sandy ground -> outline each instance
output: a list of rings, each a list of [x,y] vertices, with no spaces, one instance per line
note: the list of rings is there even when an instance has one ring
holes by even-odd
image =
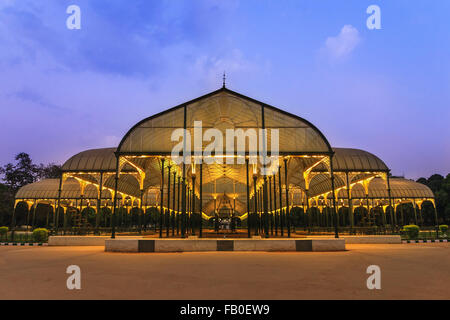
[[[139,254],[105,253],[102,247],[0,247],[0,299],[286,299],[450,299],[450,243],[434,243],[429,244],[374,245],[347,245],[348,251],[344,252],[253,253],[247,252],[173,253],[153,253]],[[68,290],[66,286],[66,268],[70,265],[78,265],[81,269],[81,290]],[[378,265],[381,269],[381,290],[368,290],[366,284],[367,277],[366,268],[370,265]]]

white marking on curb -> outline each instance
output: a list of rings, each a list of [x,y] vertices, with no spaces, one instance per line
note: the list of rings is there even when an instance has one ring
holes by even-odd
[[[0,246],[18,246],[16,247],[25,246],[48,246],[48,243],[41,243],[43,244],[35,243],[0,243]]]
[[[431,240],[427,240],[427,243],[431,243],[432,241]]]
[[[406,241],[402,241],[403,244],[406,244],[408,242]]]
[[[443,242],[448,242],[448,240],[446,239],[444,239]]]

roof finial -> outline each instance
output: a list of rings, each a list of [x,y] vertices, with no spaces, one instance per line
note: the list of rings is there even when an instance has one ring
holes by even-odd
[[[226,74],[224,70],[223,77],[223,88],[227,87],[226,86]]]

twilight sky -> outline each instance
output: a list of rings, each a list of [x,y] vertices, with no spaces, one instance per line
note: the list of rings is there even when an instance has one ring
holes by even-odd
[[[62,163],[72,155],[85,149],[115,146],[132,125],[146,117],[219,88],[223,71],[227,72],[227,86],[231,89],[298,115],[312,122],[323,132],[333,146],[361,148],[374,153],[386,162],[394,174],[414,178],[438,173],[446,175],[450,170],[450,1],[370,0],[276,0],[150,0],[0,0],[0,100],[1,116],[0,165],[12,161],[15,154],[23,151],[29,153],[35,162],[49,162]],[[81,8],[81,30],[69,30],[66,26],[66,8],[73,3]],[[368,30],[366,8],[373,3],[381,7],[381,30]]]

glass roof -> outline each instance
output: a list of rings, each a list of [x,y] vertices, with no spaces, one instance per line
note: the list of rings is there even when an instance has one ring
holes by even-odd
[[[62,169],[64,171],[109,171],[116,172],[116,157],[114,153],[117,148],[103,148],[101,149],[97,149],[87,150],[79,153],[73,156],[63,164]]]
[[[246,130],[250,128],[256,129],[263,128],[263,123],[268,130],[279,129],[279,153],[328,153],[332,151],[327,140],[319,130],[307,121],[297,116],[289,114],[281,110],[224,88],[141,121],[128,132],[119,145],[118,152],[132,154],[169,154],[178,141],[171,141],[172,132],[176,129],[184,128],[185,115],[186,111],[186,127],[191,133],[193,138],[194,121],[202,121],[202,129],[215,128],[221,130],[224,135],[226,129],[241,129]],[[271,135],[268,131],[267,140],[267,145],[271,146]],[[203,141],[203,149],[211,142]],[[248,145],[245,149],[248,153]]]
[[[94,186],[85,190],[85,197],[97,198],[96,189],[100,182],[100,175],[102,171],[106,197],[111,197],[111,193],[107,189],[113,190],[116,167],[116,155],[120,155],[120,174],[118,191],[132,197],[139,198],[141,186],[144,191],[144,203],[148,205],[157,203],[159,198],[159,189],[161,182],[162,156],[167,156],[164,163],[165,181],[165,192],[167,192],[169,166],[171,167],[170,176],[172,185],[182,174],[181,166],[177,165],[168,157],[179,140],[171,141],[173,131],[185,127],[194,137],[194,123],[201,120],[203,131],[213,128],[218,129],[224,134],[224,148],[227,129],[241,130],[268,128],[267,147],[272,143],[270,130],[279,129],[279,150],[281,155],[286,155],[288,183],[290,188],[305,190],[309,184],[309,196],[313,197],[331,191],[331,180],[329,175],[328,158],[333,151],[333,167],[335,174],[335,189],[341,188],[346,185],[346,174],[349,174],[349,182],[354,183],[388,173],[389,169],[380,158],[364,150],[345,148],[331,148],[327,140],[317,128],[306,120],[261,102],[224,88],[206,95],[145,119],[136,125],[126,134],[117,148],[108,148],[88,150],[78,153],[65,162],[62,168],[66,176],[76,178]],[[214,163],[203,165],[203,194],[204,204],[211,203],[215,197],[236,197],[238,208],[243,209],[246,199],[246,181],[247,174],[245,164],[228,164]],[[58,180],[46,180],[21,188],[16,198],[57,198]],[[410,197],[433,197],[431,191],[416,186],[408,182],[404,185],[393,178],[391,184],[393,198],[404,194]],[[64,182],[62,198],[78,198],[80,193],[79,183],[71,178]],[[376,178],[371,181],[373,197],[384,197],[386,193],[383,180]],[[260,164],[255,167],[249,166],[250,195],[253,196],[253,172],[258,172],[257,187],[261,185],[263,177],[259,174]],[[191,165],[186,165],[187,184],[191,184],[194,173]],[[199,194],[199,165],[196,165],[195,191]],[[283,160],[281,171],[281,182],[283,190],[286,185]],[[211,141],[202,141],[201,147],[203,151]],[[354,197],[358,197],[359,187],[355,187]],[[379,179],[384,185],[378,188]],[[277,175],[276,180],[277,189],[279,184]],[[340,190],[339,195],[343,194],[344,190]],[[247,143],[245,152],[249,151]]]

